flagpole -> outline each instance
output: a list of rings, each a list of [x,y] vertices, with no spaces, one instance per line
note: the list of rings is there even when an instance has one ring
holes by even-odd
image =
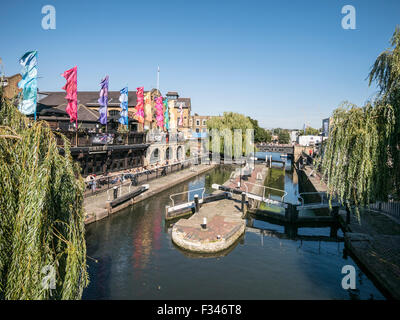
[[[77,69],[76,71],[76,86],[77,96],[77,100],[76,117],[76,148],[78,145],[78,114],[79,102],[78,98],[77,81]]]
[[[158,65],[157,76],[157,89],[159,92],[159,77],[160,69]]]
[[[128,85],[126,86],[127,90],[127,103],[126,118],[126,123],[128,131],[129,134],[129,119],[128,115],[129,109],[129,92]]]
[[[36,96],[36,104],[34,114],[34,121],[38,120],[37,119],[37,87],[36,89],[36,94],[35,92]],[[36,65],[37,63],[37,58],[38,54],[36,50]],[[37,84],[37,74],[36,76],[36,86]]]

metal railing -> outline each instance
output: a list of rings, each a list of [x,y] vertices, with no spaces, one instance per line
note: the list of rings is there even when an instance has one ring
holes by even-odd
[[[78,141],[76,141],[76,132],[72,131],[55,131],[64,134],[70,142],[72,147],[78,146],[79,147],[85,147],[103,145],[123,145],[142,144],[146,143],[146,134],[141,132],[121,133],[116,132],[110,133],[104,134],[106,133],[84,132],[78,132]],[[61,146],[65,143],[59,135],[55,135],[57,141],[57,145]]]
[[[199,188],[186,191],[178,193],[172,194],[168,197],[171,199],[172,206],[170,207],[174,207],[175,205],[175,200],[173,198],[179,195],[186,194],[187,194],[187,202],[190,202],[190,195],[192,192],[202,190],[201,197],[200,199],[202,200],[204,198],[205,188],[203,187],[204,188]],[[198,196],[198,193],[194,194],[196,195],[197,194]]]
[[[252,185],[263,189],[262,196],[262,201],[271,200],[271,191],[268,195],[268,199],[265,195],[265,193],[267,189],[270,190],[277,192],[279,192],[283,194],[281,197],[281,201],[284,202],[284,198],[286,197],[288,193],[284,190],[274,188],[249,182],[244,182],[246,193],[249,193],[247,184],[251,184]]]
[[[95,178],[93,180],[85,181],[86,188],[85,189],[85,195],[86,197],[100,193],[114,188],[112,187],[117,186],[132,184],[130,185],[134,186],[138,186],[146,183],[153,180],[167,175],[176,172],[189,168],[193,165],[193,159],[188,159],[183,161],[171,164],[160,166],[153,168],[142,170],[139,172],[124,172],[112,174],[108,176],[104,176]]]
[[[400,219],[400,202],[380,202],[380,201],[373,204],[370,204],[369,207],[371,209],[383,212],[387,214],[396,218]]]
[[[301,206],[303,206],[305,204],[304,195],[309,196],[319,196],[320,201],[319,199],[319,201],[310,202],[314,204],[317,204],[315,203],[325,204],[329,202],[328,196],[326,192],[301,192],[298,197]]]

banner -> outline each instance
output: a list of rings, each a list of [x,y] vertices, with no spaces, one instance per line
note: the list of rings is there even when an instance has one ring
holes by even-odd
[[[138,87],[137,90],[137,102],[135,110],[136,110],[135,115],[135,119],[140,123],[144,123],[144,97],[143,93],[144,91],[144,87]]]
[[[124,125],[128,125],[128,87],[126,87],[120,90],[120,96],[119,98],[121,110],[120,115],[119,122]]]
[[[77,123],[77,66],[75,66],[75,67],[64,72],[62,75],[66,80],[67,81],[65,85],[62,89],[66,91],[67,95],[64,97],[67,99],[68,103],[66,110],[70,117],[70,122],[74,122],[75,120]]]
[[[165,98],[163,102],[164,106],[164,111],[165,109],[164,116],[164,129],[168,131],[169,129],[169,117],[168,102],[168,98]]]
[[[35,120],[36,118],[37,94],[37,51],[31,51],[24,54],[21,58],[19,62],[23,68],[22,68],[21,72],[22,80],[18,83],[18,87],[22,90],[22,100],[20,103],[18,108],[20,112],[26,115],[35,114]]]
[[[159,128],[163,128],[164,123],[163,108],[163,100],[162,96],[160,96],[155,99],[156,103],[155,107],[156,111],[156,117],[157,125]]]
[[[100,115],[99,122],[104,125],[108,124],[107,123],[107,119],[108,93],[108,89],[109,79],[108,74],[100,83],[101,88],[98,101],[100,105],[99,110]]]
[[[152,106],[151,93],[150,91],[146,93],[144,99],[145,103],[144,107],[145,121],[152,122]]]

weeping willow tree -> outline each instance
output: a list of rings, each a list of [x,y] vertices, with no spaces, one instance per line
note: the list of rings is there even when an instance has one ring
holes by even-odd
[[[323,174],[327,181],[328,191],[331,196],[338,197],[341,202],[356,205],[364,205],[377,200],[386,201],[390,195],[399,199],[400,193],[400,59],[400,31],[397,27],[391,41],[392,47],[380,54],[371,69],[369,76],[370,85],[376,80],[380,90],[374,101],[368,103],[362,108],[345,102],[342,107],[335,110],[331,120],[329,137],[324,148],[322,161],[318,160]]]
[[[86,260],[86,247],[84,235],[84,214],[82,206],[83,201],[84,183],[80,175],[78,166],[71,159],[69,142],[64,138],[64,155],[60,155],[53,133],[45,122],[37,121],[33,122],[23,115],[9,102],[2,99],[0,94],[0,295],[0,299],[81,299],[83,289],[88,283]],[[51,284],[52,271],[56,282]]]

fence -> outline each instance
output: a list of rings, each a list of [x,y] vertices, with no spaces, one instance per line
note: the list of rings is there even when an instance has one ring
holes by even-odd
[[[377,202],[375,203],[370,205],[369,208],[375,210],[383,212],[396,218],[399,218],[400,220],[400,202]]]
[[[122,145],[141,144],[146,143],[146,137],[145,133],[139,132],[131,132],[126,134],[114,132],[107,134],[103,134],[91,132],[78,132],[78,140],[76,143],[76,133],[72,131],[59,131],[64,134],[70,142],[73,147],[77,144],[80,147],[85,147],[97,145]],[[62,139],[59,135],[56,135],[57,143],[60,147],[64,143]]]
[[[110,189],[116,186],[127,185],[138,186],[147,182],[169,174],[183,170],[189,168],[193,165],[193,159],[188,159],[180,162],[149,169],[134,173],[135,172],[127,172],[115,174],[112,175],[99,177],[89,181],[85,181],[86,188],[85,189],[85,195],[86,197],[100,193]]]

